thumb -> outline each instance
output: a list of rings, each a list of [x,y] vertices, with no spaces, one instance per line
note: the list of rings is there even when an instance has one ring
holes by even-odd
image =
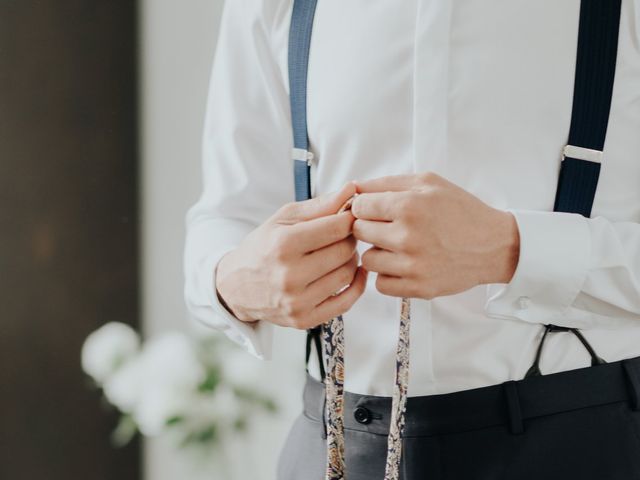
[[[280,219],[289,221],[292,223],[309,220],[337,213],[341,206],[351,197],[356,193],[356,186],[354,182],[348,182],[339,190],[335,192],[329,192],[313,198],[288,204],[288,208],[283,209]]]

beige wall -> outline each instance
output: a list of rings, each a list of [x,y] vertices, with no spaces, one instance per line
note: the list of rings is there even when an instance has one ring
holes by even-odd
[[[205,100],[222,0],[143,0],[141,6],[141,48],[142,140],[141,203],[143,211],[142,241],[143,317],[146,331],[150,334],[171,329],[186,329],[187,325],[183,296],[182,252],[184,241],[184,216],[188,207],[195,201],[201,191],[200,164],[200,147]],[[231,443],[234,471],[230,474],[219,473],[213,478],[205,476],[200,478],[234,480],[272,480],[276,456],[293,416],[297,413],[303,376],[303,332],[279,330],[276,334],[275,361],[262,363],[264,388],[273,389],[277,379],[286,379],[284,387],[279,389],[281,401],[285,402],[285,412],[279,420],[262,421],[249,441]],[[153,441],[146,444],[145,453],[146,480],[197,480],[198,476],[162,441]]]

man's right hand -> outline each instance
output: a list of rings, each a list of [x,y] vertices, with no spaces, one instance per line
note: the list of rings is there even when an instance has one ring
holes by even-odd
[[[249,322],[261,320],[283,326],[305,329],[314,327],[348,311],[365,290],[367,271],[358,266],[359,256],[356,247],[356,240],[351,233],[354,218],[350,211],[336,214],[338,210],[356,191],[355,183],[349,182],[339,191],[303,201],[286,204],[264,223],[249,234],[237,248],[225,254],[217,264],[216,291],[231,313],[242,321]],[[336,295],[345,285],[350,285]]]

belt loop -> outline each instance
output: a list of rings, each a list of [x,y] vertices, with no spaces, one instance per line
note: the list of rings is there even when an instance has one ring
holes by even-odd
[[[522,434],[524,430],[522,415],[516,381],[512,380],[503,383],[509,419],[510,432],[515,435],[518,434]]]
[[[640,410],[640,367],[637,361],[635,361],[628,359],[626,359],[621,362],[626,375],[627,383],[631,400],[631,408],[635,411]]]

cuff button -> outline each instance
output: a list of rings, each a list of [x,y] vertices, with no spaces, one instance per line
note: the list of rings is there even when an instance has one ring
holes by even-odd
[[[518,299],[518,307],[523,310],[529,308],[531,304],[531,299],[527,296],[520,296]]]

